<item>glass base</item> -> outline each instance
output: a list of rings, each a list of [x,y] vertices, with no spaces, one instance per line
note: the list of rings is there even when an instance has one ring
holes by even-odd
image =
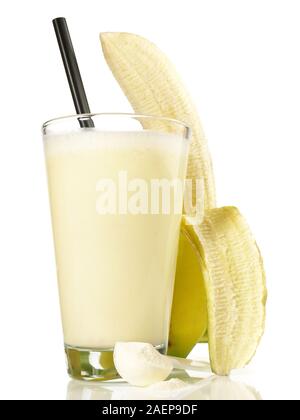
[[[115,368],[113,360],[113,349],[86,349],[65,345],[65,352],[67,360],[68,373],[73,379],[88,381],[110,381],[120,379],[120,377]],[[156,348],[160,353],[165,354],[167,349],[164,345],[156,346]]]

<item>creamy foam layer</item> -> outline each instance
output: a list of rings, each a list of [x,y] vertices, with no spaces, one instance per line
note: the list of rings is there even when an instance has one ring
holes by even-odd
[[[52,134],[44,136],[46,154],[75,153],[103,149],[110,150],[135,149],[150,150],[157,149],[165,152],[167,150],[171,153],[176,153],[184,151],[188,144],[187,140],[176,134],[156,132],[150,130],[126,132],[111,131],[100,131],[93,129],[84,129],[68,133]]]

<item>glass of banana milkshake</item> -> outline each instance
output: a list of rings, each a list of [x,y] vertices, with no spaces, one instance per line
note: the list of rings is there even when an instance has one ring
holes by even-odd
[[[57,267],[61,312],[69,374],[76,379],[112,379],[116,377],[112,356],[113,347],[117,341],[137,341],[151,343],[163,353],[167,350],[169,327],[183,199],[183,193],[187,162],[190,132],[189,128],[183,123],[165,118],[128,114],[85,114],[51,120],[42,126],[46,160]]]

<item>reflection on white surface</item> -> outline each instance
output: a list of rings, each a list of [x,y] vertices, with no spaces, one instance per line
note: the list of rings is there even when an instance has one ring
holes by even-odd
[[[167,381],[159,383],[147,388],[143,388],[133,387],[127,384],[121,382],[109,383],[88,383],[71,380],[68,386],[67,399],[70,400],[260,400],[262,399],[258,392],[249,386],[232,380],[230,378],[213,376],[209,378],[201,380],[184,376],[178,377]]]
[[[262,400],[260,394],[253,388],[245,384],[238,382],[234,381],[227,377],[219,377],[215,376],[205,380],[199,383],[199,389],[193,392],[188,399],[209,400]]]
[[[103,387],[97,383],[90,383],[81,381],[71,380],[68,385],[67,392],[67,400],[110,400],[113,392],[110,389]]]

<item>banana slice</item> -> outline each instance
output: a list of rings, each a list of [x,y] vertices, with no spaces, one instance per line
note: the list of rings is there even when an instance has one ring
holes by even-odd
[[[215,374],[227,376],[231,370],[244,367],[253,357],[264,331],[265,319],[265,309],[267,294],[264,269],[262,259],[259,250],[246,222],[237,209],[232,206],[218,209],[209,210],[206,214],[203,223],[197,226],[185,225],[185,231],[196,247],[204,262],[202,268],[206,291],[208,315],[208,336],[211,364]]]
[[[105,58],[112,72],[134,109],[136,113],[146,114],[158,116],[165,116],[185,122],[192,128],[192,139],[188,167],[187,178],[194,181],[199,180],[204,183],[204,198],[203,205],[205,209],[215,208],[215,189],[212,165],[206,141],[197,112],[173,65],[163,53],[151,42],[137,35],[125,33],[102,33],[100,37]],[[193,181],[193,204],[196,205],[196,185]],[[151,128],[145,124],[145,128]]]
[[[191,351],[198,341],[200,337],[204,336],[207,329],[207,305],[202,266],[203,262],[201,256],[195,248],[195,246],[183,229],[181,232],[177,263],[177,268],[173,300],[169,339],[168,354],[179,357],[186,357]]]

